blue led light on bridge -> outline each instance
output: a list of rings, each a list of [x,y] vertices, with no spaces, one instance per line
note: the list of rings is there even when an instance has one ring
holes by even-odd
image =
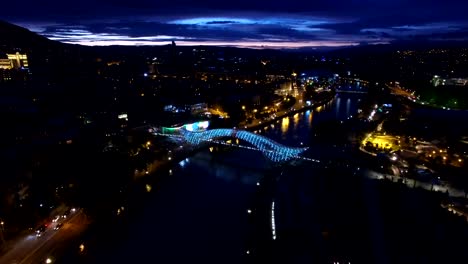
[[[182,133],[187,142],[193,145],[198,145],[204,142],[209,142],[220,138],[233,137],[250,143],[263,153],[267,158],[274,162],[284,162],[295,158],[308,148],[295,148],[282,145],[266,137],[242,130],[228,129],[214,129],[201,132],[192,132],[183,130]]]

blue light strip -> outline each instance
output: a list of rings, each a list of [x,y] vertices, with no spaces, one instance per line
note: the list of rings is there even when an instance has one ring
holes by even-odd
[[[186,141],[193,145],[198,145],[207,141],[212,141],[218,138],[227,137],[233,137],[248,142],[260,150],[266,157],[274,162],[283,162],[295,158],[308,148],[295,148],[282,145],[266,137],[242,130],[226,129],[214,129],[201,132],[192,132],[183,130],[182,133]]]

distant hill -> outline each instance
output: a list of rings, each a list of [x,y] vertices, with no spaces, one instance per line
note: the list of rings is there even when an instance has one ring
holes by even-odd
[[[19,49],[27,52],[36,49],[44,49],[56,47],[62,45],[61,43],[47,39],[47,38],[39,35],[26,29],[4,21],[0,21],[0,52],[11,52]]]
[[[52,40],[24,28],[4,21],[0,21],[0,57],[2,57],[7,53],[21,52],[28,54],[29,67],[39,76],[45,76],[49,74],[57,76],[61,75],[56,73],[66,68],[70,68],[70,70],[77,70],[82,62],[85,60],[89,61],[94,59],[96,55],[91,53],[90,47],[68,44]]]
[[[417,40],[407,40],[405,41],[396,41],[389,44],[380,44],[374,45],[370,44],[366,45],[361,45],[332,50],[328,51],[331,55],[342,56],[357,56],[379,54],[385,53],[394,52],[398,50],[413,50],[420,51],[434,49],[451,49],[468,48],[468,41],[439,41]]]

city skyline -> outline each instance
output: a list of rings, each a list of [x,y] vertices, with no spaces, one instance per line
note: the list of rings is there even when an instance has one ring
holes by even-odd
[[[283,3],[273,3],[266,1],[236,1],[236,5],[215,1],[206,1],[202,3],[179,0],[161,3],[143,0],[134,1],[130,3],[101,1],[97,2],[87,0],[74,3],[71,9],[68,4],[55,0],[38,3],[28,0],[20,3],[11,2],[4,4],[9,11],[0,18],[24,27],[51,39],[67,43],[95,46],[120,45],[163,45],[175,40],[178,45],[189,46],[196,45],[246,47],[251,48],[302,48],[341,47],[374,44],[387,44],[399,41],[466,41],[468,37],[468,19],[464,18],[463,11],[468,4],[459,1],[451,0],[437,3],[394,1],[380,1],[376,4],[361,0],[357,1],[320,1],[316,2],[300,1],[290,1]],[[28,10],[23,10],[21,6],[29,6]]]

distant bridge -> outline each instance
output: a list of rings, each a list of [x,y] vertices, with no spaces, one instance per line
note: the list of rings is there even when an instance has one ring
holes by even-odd
[[[278,143],[266,137],[243,130],[229,129],[215,129],[198,132],[191,132],[181,128],[180,134],[175,134],[155,133],[155,134],[164,136],[184,138],[183,139],[192,145],[199,145],[206,142],[214,143],[261,151],[265,157],[274,162],[283,162],[298,158],[301,159],[318,162],[317,160],[307,158],[298,156],[309,148],[301,148],[289,147]],[[222,138],[235,138],[247,142],[255,147],[255,148],[240,145],[228,144],[218,139]]]

